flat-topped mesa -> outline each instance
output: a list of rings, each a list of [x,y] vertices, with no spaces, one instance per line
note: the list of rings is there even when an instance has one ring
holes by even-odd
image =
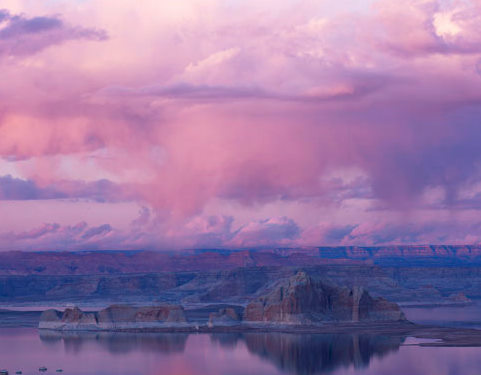
[[[381,298],[372,298],[367,291],[360,287],[348,288],[341,288],[319,280],[315,280],[303,272],[298,272],[295,276],[279,282],[268,295],[261,297],[247,305],[244,314],[244,322],[261,322],[301,324],[310,324],[318,322],[355,321],[404,321],[405,317],[398,305]]]
[[[137,307],[122,305],[114,305],[97,312],[84,312],[77,307],[71,308],[67,308],[63,313],[59,311],[51,309],[42,313],[39,324],[39,329],[46,329],[76,331],[128,329],[151,329],[167,327],[185,326],[186,320],[183,307],[175,305],[167,305],[148,307]]]

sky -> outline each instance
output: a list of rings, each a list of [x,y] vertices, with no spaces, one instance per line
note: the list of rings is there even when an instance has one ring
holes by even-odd
[[[226,248],[410,244],[478,244],[481,238],[481,0],[261,0],[193,0],[171,1],[145,0],[0,0],[0,250],[58,250]]]

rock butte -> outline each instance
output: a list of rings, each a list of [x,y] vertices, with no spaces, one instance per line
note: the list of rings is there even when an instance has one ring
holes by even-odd
[[[353,322],[368,321],[403,321],[405,317],[397,304],[388,301],[383,298],[372,298],[368,292],[361,287],[341,288],[321,280],[315,280],[303,272],[299,272],[294,276],[278,283],[272,291],[266,296],[261,297],[247,305],[244,315],[244,320],[254,322],[276,322],[306,324],[329,321],[349,321]]]
[[[210,314],[207,328],[219,326],[224,327],[234,326],[247,327],[262,324],[291,325],[301,325],[305,326],[339,322],[397,322],[406,320],[398,305],[381,298],[373,298],[362,287],[343,288],[325,281],[313,279],[304,272],[299,272],[293,276],[276,282],[269,293],[249,303],[241,316],[233,308],[222,308],[218,312]],[[204,323],[193,321],[187,321],[184,308],[178,305],[167,305],[147,307],[136,307],[120,305],[114,305],[97,312],[84,312],[77,308],[68,308],[62,313],[56,310],[47,310],[42,314],[39,325],[39,329],[68,330],[145,330],[161,328],[197,328]]]

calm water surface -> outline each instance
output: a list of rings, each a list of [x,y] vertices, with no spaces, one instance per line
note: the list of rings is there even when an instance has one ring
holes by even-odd
[[[403,307],[403,310],[408,320],[421,324],[426,324],[440,326],[459,327],[481,329],[481,303],[474,303],[476,304],[465,306],[430,307],[423,308],[417,307],[413,308]]]
[[[46,365],[48,374],[54,374],[57,368],[63,368],[64,374],[121,375],[184,375],[257,374],[261,375],[288,374],[364,374],[379,375],[383,374],[400,375],[460,375],[481,374],[481,348],[432,348],[407,345],[412,339],[359,335],[302,335],[273,333],[269,334],[132,334],[110,333],[74,334],[40,334],[35,328],[0,328],[0,367],[12,371],[23,370],[24,374],[38,374],[38,367]]]

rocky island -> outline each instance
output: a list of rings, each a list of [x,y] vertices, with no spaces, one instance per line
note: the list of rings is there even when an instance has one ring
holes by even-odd
[[[180,306],[167,305],[152,307],[137,307],[122,305],[114,305],[97,312],[84,312],[77,307],[67,308],[63,313],[53,309],[48,310],[42,313],[39,324],[39,329],[47,329],[71,331],[89,331],[104,330],[108,331],[123,330],[145,330],[169,327],[175,328],[188,326],[184,313],[184,309]]]
[[[224,307],[210,314],[207,322],[201,320],[187,319],[185,307],[178,305],[168,305],[141,307],[114,305],[97,312],[84,312],[76,307],[66,309],[63,313],[53,309],[44,311],[40,319],[39,328],[44,329],[71,331],[90,331],[103,330],[107,331],[124,330],[173,330],[209,330],[217,327],[243,329],[261,327],[297,326],[310,327],[330,325],[338,323],[405,322],[406,318],[397,304],[388,301],[383,298],[373,298],[363,287],[341,287],[324,280],[316,279],[301,271],[289,278],[280,280],[272,285],[268,293],[255,299],[244,307]]]

